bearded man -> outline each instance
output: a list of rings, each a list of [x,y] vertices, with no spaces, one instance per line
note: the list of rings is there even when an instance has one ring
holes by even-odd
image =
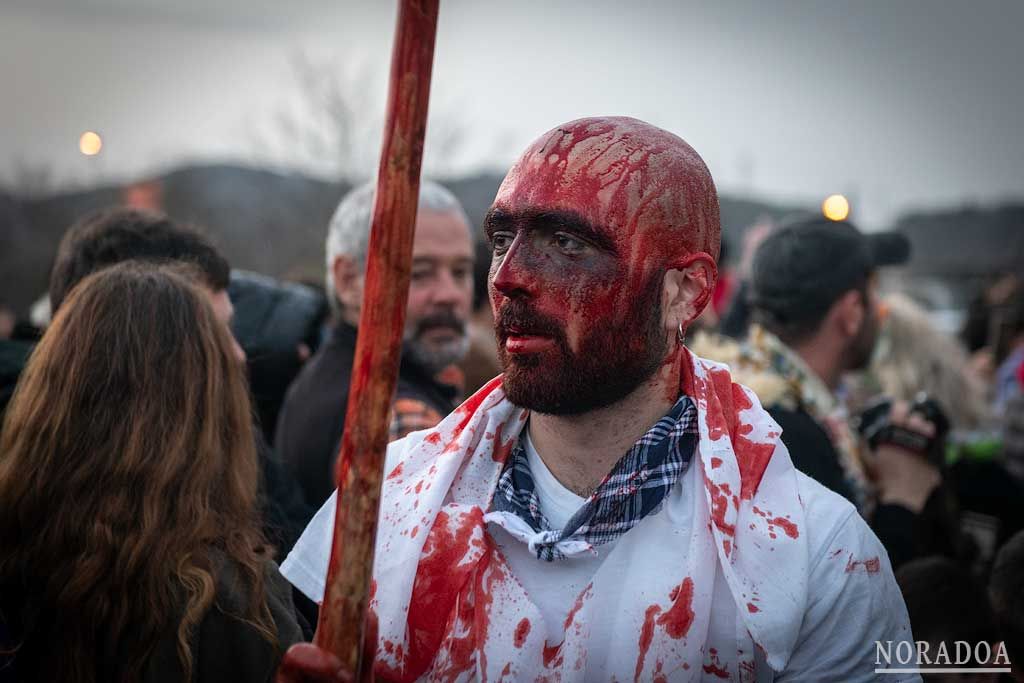
[[[503,372],[434,428],[412,434],[389,447],[374,568],[375,592],[368,606],[377,628],[375,674],[382,680],[623,681],[627,680],[860,681],[874,679],[876,641],[911,641],[906,611],[883,549],[850,504],[795,470],[776,426],[750,391],[732,382],[726,368],[693,356],[683,344],[686,329],[707,304],[715,283],[720,237],[719,207],[712,177],[698,154],[679,137],[632,118],[592,118],[573,121],[544,134],[524,152],[499,189],[484,225],[493,248],[489,287]],[[281,570],[314,601],[322,598],[333,524],[334,499],[318,514]],[[289,651],[280,680],[346,680],[327,654],[302,644]]]
[[[438,183],[423,181],[420,190],[414,240],[411,279],[407,301],[403,347],[390,428],[391,440],[436,425],[457,403],[458,387],[444,373],[466,354],[469,344],[467,325],[473,294],[473,242],[468,220],[458,199]],[[308,504],[320,507],[334,489],[332,475],[343,432],[361,308],[375,186],[369,182],[349,192],[340,203],[329,225],[326,243],[326,286],[335,322],[327,340],[304,367],[288,391],[277,425],[275,445],[281,459],[293,470]]]

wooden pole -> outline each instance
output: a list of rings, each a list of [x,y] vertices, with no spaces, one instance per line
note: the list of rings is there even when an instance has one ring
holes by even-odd
[[[333,545],[314,643],[338,656],[347,670],[356,673],[359,680],[371,680],[376,634],[366,632],[366,618],[385,453],[389,435],[389,416],[397,379],[412,256],[412,251],[439,0],[400,0],[391,68],[384,136],[378,175],[367,260],[363,300],[345,423],[336,472],[338,491]]]

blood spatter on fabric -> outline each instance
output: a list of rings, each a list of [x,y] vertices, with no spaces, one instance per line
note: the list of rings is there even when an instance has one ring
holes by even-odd
[[[643,672],[647,655],[653,641],[656,627],[660,626],[670,638],[678,640],[686,637],[695,617],[692,604],[693,600],[694,586],[692,579],[688,577],[671,591],[669,598],[672,604],[667,610],[663,611],[660,605],[651,605],[646,609],[638,643],[638,655],[635,670],[634,680],[639,681]]]
[[[441,454],[455,453],[459,450],[459,439],[469,423],[483,402],[502,382],[502,377],[498,376],[493,379],[469,398],[455,410],[455,414],[461,416],[461,421],[455,425]],[[440,435],[436,441],[430,441],[435,444],[442,439]]]
[[[692,607],[694,588],[693,580],[688,577],[672,591],[670,598],[673,602],[671,607],[658,618],[656,623],[664,628],[667,635],[672,638],[679,639],[686,636],[695,617]]]
[[[776,539],[775,527],[780,527],[785,535],[794,540],[799,538],[799,530],[796,524],[787,518],[776,516],[773,517],[770,511],[761,510],[758,506],[753,506],[752,511],[766,521],[770,539]]]
[[[392,480],[397,479],[402,476],[403,470],[403,463],[399,462],[393,470],[387,475],[387,479]]]
[[[880,570],[880,558],[877,556],[863,560],[854,560],[851,553],[845,568],[845,573],[855,573],[860,567],[868,574],[877,574]]]
[[[405,674],[414,679],[427,669],[437,652],[447,630],[456,598],[471,575],[484,551],[483,512],[478,507],[467,511],[452,517],[446,510],[440,510],[426,538],[413,586],[408,615],[408,652],[405,664]],[[463,644],[455,643],[456,651]]]
[[[708,654],[710,661],[709,663],[703,665],[704,672],[719,678],[725,679],[729,679],[730,675],[728,669],[722,665],[719,659],[717,651],[715,648],[710,648]]]
[[[726,521],[726,516],[728,512],[729,498],[727,494],[723,492],[720,486],[709,479],[705,477],[705,483],[711,498],[711,517],[714,524],[722,533],[731,536],[735,535],[735,526]]]
[[[514,636],[514,646],[521,649],[531,629],[531,621],[527,618],[523,618],[517,625]]]
[[[769,523],[780,527],[788,537],[795,539],[799,537],[799,532],[796,525],[789,520],[781,517],[774,517]]]
[[[739,500],[751,500],[775,450],[774,440],[759,442],[751,439],[752,425],[742,422],[742,412],[752,408],[753,404],[746,390],[739,385],[733,383],[726,369],[714,367],[707,368],[707,378],[702,378],[685,369],[691,364],[684,364],[681,380],[681,389],[695,398],[702,409],[710,441],[717,441],[728,436],[731,442],[740,476]],[[712,460],[712,470],[718,469]]]
[[[634,681],[640,681],[645,664],[646,657],[653,641],[654,632],[656,620],[661,611],[661,607],[657,605],[651,605],[646,610],[643,624],[640,633],[638,644],[638,656],[635,671]]]

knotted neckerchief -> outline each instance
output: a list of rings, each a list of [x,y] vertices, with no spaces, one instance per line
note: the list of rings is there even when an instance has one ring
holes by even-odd
[[[692,399],[683,394],[668,413],[646,432],[617,463],[562,529],[552,529],[540,509],[534,481],[521,438],[515,445],[499,481],[492,503],[492,512],[511,514],[526,522],[535,533],[526,542],[539,559],[553,561],[612,541],[628,531],[644,518],[660,509],[667,494],[690,465],[698,439],[696,406]]]

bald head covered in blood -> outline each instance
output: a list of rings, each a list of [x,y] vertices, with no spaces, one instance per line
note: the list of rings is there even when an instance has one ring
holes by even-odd
[[[720,220],[717,193],[709,170],[697,152],[677,135],[629,117],[581,118],[553,129],[533,142],[506,176],[493,205],[513,212],[527,208],[559,208],[579,213],[586,220],[632,242],[635,255],[643,249],[639,235],[666,240],[656,254],[667,258],[702,251],[717,260],[720,240]]]
[[[512,401],[539,411],[559,414],[593,409],[617,401],[654,373],[671,351],[669,332],[686,325],[701,312],[713,286],[720,239],[719,207],[713,180],[701,157],[678,136],[631,118],[593,118],[574,121],[551,130],[532,143],[503,181],[484,225],[494,250],[490,287],[506,389]]]

